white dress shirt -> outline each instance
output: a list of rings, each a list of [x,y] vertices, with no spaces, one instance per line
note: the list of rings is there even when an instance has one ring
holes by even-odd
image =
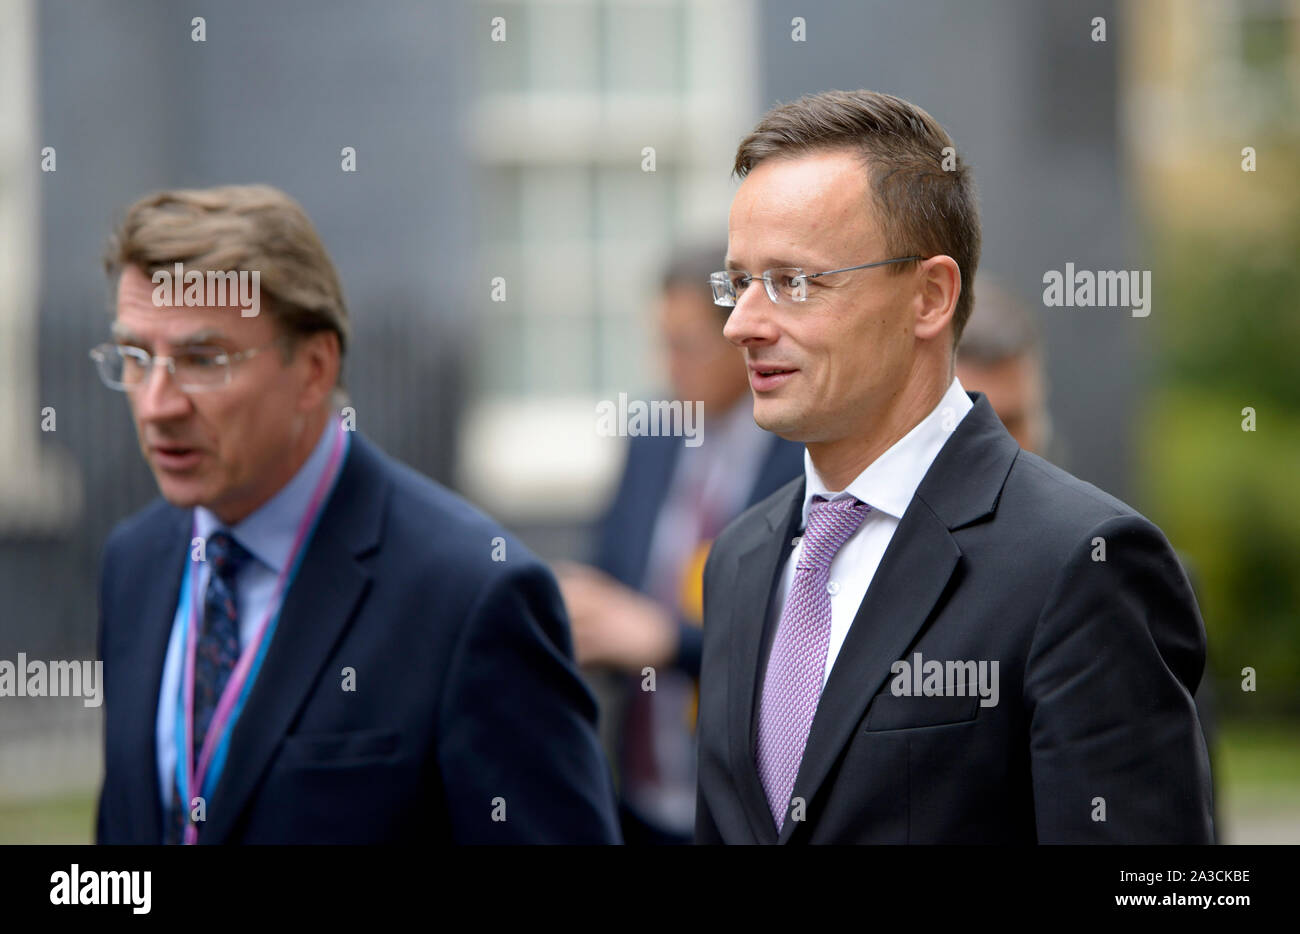
[[[805,491],[800,528],[805,528],[812,498],[818,494],[829,500],[852,496],[872,507],[858,530],[843,544],[830,565],[827,589],[831,597],[832,624],[823,678],[823,686],[901,518],[928,469],[953,430],[973,405],[959,381],[955,378],[935,408],[907,434],[878,457],[842,491],[829,491],[805,450]],[[778,624],[801,551],[801,539],[797,539],[783,569],[781,581],[769,611],[769,624]]]

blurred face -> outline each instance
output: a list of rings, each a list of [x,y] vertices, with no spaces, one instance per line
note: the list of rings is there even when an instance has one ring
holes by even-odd
[[[917,271],[909,266],[901,273],[881,267],[807,280],[807,301],[798,304],[774,305],[756,278],[739,296],[723,332],[744,353],[754,400],[754,418],[760,426],[793,441],[827,443],[867,434],[902,392],[912,373],[916,337],[913,326],[920,300]],[[772,267],[797,266],[812,273],[890,258],[873,208],[866,171],[855,154],[832,152],[763,161],[745,178],[734,199],[729,218],[728,267],[757,276]]]
[[[991,406],[1008,431],[1022,448],[1033,453],[1040,453],[1046,438],[1046,416],[1041,369],[1037,359],[1028,353],[987,366],[964,362],[959,358],[956,366],[957,376],[966,390],[985,393]]]
[[[318,435],[308,436],[310,426],[323,424],[323,406],[334,376],[321,371],[321,352],[304,342],[286,363],[271,314],[243,318],[238,307],[154,306],[152,283],[142,271],[127,266],[119,281],[114,336],[118,343],[139,347],[154,355],[171,356],[197,346],[216,346],[229,353],[264,347],[251,358],[232,363],[231,383],[220,388],[190,393],[182,391],[164,366],[156,366],[145,382],[127,392],[141,448],[165,499],[179,507],[206,506],[228,523],[237,522],[266,501],[293,476],[301,462],[296,453],[314,443]]]
[[[672,287],[663,294],[659,308],[659,329],[666,351],[671,384],[675,397],[684,401],[702,401],[706,418],[720,414],[731,408],[746,392],[748,385],[747,371],[741,355],[722,333],[725,310],[713,304],[708,292],[698,288]]]

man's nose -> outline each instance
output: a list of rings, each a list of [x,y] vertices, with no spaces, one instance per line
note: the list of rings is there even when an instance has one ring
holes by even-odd
[[[165,363],[155,361],[144,382],[134,390],[132,394],[137,416],[143,421],[160,421],[187,415],[191,407],[191,401],[188,395],[180,389]]]
[[[776,309],[759,280],[754,280],[738,296],[724,326],[723,334],[730,342],[738,347],[743,347],[749,344],[770,342],[776,339],[778,332],[773,320],[773,315]]]

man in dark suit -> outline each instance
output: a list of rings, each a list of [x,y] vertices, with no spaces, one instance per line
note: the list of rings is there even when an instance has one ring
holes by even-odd
[[[624,677],[616,712],[619,734],[613,743],[620,768],[622,831],[627,843],[672,844],[692,841],[695,784],[693,722],[702,641],[700,594],[704,555],[722,526],[802,472],[802,447],[762,431],[754,424],[747,400],[747,375],[740,353],[721,335],[722,313],[712,302],[707,276],[725,254],[725,244],[685,245],[675,250],[663,270],[656,324],[664,351],[672,398],[686,405],[700,404],[703,415],[701,443],[695,447],[670,434],[629,437],[624,470],[615,497],[598,526],[592,567],[568,566],[560,571],[560,582],[573,624],[575,652],[580,663],[621,673]],[[657,670],[653,691],[645,690],[644,668]]]
[[[925,112],[898,98],[861,90],[810,96],[770,112],[740,145],[734,169],[743,180],[731,209],[727,269],[711,278],[718,303],[732,308],[724,333],[746,353],[757,424],[807,447],[806,474],[742,515],[718,537],[705,571],[696,840],[727,843],[1208,842],[1213,838],[1208,756],[1192,698],[1204,668],[1205,633],[1186,578],[1165,536],[1130,507],[1017,447],[981,394],[967,395],[953,375],[953,350],[970,313],[980,234],[972,181],[945,131]]]
[[[117,526],[103,552],[100,641],[106,694],[105,773],[96,823],[99,843],[615,842],[618,834],[610,775],[595,735],[595,703],[574,667],[564,609],[552,575],[519,543],[458,497],[383,454],[336,414],[349,322],[334,267],[304,211],[283,193],[264,185],[156,193],[131,206],[111,245],[106,267],[118,283],[114,341],[91,352],[107,385],[126,392],[141,444],[163,498]],[[227,292],[206,291],[230,272]]]

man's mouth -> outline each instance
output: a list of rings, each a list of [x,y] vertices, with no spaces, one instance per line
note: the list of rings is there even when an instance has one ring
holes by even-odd
[[[789,380],[798,369],[780,365],[760,364],[750,364],[750,382],[753,389],[758,392],[762,392],[774,390]]]
[[[176,444],[162,444],[160,445],[151,445],[149,449],[154,463],[161,469],[169,471],[183,471],[191,469],[197,465],[203,453],[200,448]]]

